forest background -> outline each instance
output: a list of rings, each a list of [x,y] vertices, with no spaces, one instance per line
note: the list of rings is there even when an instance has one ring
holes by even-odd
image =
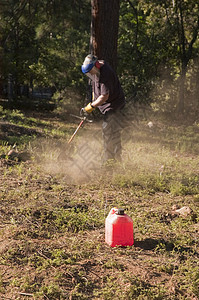
[[[198,115],[199,105],[198,93],[199,87],[199,41],[198,37],[199,25],[199,6],[196,0],[178,0],[148,1],[136,0],[126,1],[120,1],[117,52],[117,71],[128,101],[152,105],[154,110],[168,113],[177,116],[184,113],[195,121]],[[51,0],[37,1],[0,0],[0,91],[1,95],[15,101],[20,99],[25,105],[33,90],[39,87],[51,88],[54,94],[54,99],[58,105],[62,102],[72,98],[74,102],[80,101],[84,102],[87,91],[87,82],[81,72],[81,65],[85,57],[91,50],[89,46],[91,35],[91,4],[98,1],[81,0],[55,1]],[[101,10],[106,11],[106,1],[101,1]],[[13,90],[9,92],[9,85],[13,86]],[[107,47],[114,47],[107,42]],[[106,26],[106,22],[103,23],[99,26]],[[110,1],[115,8],[114,1]],[[104,32],[111,32],[105,28]],[[106,40],[106,34],[102,37]],[[100,57],[101,59],[111,57]]]

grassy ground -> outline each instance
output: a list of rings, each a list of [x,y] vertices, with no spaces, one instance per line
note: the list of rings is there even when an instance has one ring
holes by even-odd
[[[99,159],[102,148],[100,123],[86,124],[75,139],[72,148],[68,148],[67,141],[77,126],[79,121],[70,118],[64,119],[55,114],[24,113],[20,111],[11,111],[0,109],[0,243],[0,299],[138,299],[199,299],[199,173],[199,124],[189,125],[176,125],[156,121],[151,129],[147,126],[148,120],[129,124],[123,135],[123,160],[121,164],[111,165],[104,169],[99,168]],[[123,207],[134,223],[134,246],[125,248],[110,248],[104,241],[104,223],[110,209],[114,207]],[[187,205],[191,209],[187,216],[179,215],[174,211]],[[14,152],[9,153],[14,146]]]

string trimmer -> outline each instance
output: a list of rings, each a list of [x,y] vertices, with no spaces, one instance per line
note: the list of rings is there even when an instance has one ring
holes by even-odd
[[[80,128],[81,128],[85,121],[90,122],[92,122],[92,120],[88,120],[86,116],[85,117],[81,117],[74,115],[71,114],[71,116],[75,117],[79,119],[81,119],[81,121],[76,129],[68,141],[68,143],[66,144],[70,145]],[[68,159],[71,160],[73,159],[69,156],[67,156],[66,151],[63,151],[59,154],[58,159],[59,160],[64,160]],[[69,147],[68,152],[70,149]]]

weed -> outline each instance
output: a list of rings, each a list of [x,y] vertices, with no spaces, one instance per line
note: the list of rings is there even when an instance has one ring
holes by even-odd
[[[153,286],[142,280],[141,280],[137,277],[127,277],[130,283],[129,291],[127,293],[127,298],[125,299],[147,299],[145,300],[154,299],[159,300],[164,299],[165,294],[165,290],[161,287],[157,286]]]
[[[58,286],[54,284],[49,284],[41,287],[39,292],[37,294],[36,292],[36,297],[39,296],[44,296],[42,297],[49,299],[47,298],[54,300],[60,299],[60,297],[62,293],[59,287],[60,286]]]
[[[125,268],[123,264],[117,262],[116,260],[111,259],[107,261],[104,265],[104,267],[110,269],[114,269],[114,268],[119,270],[124,271]]]
[[[191,258],[189,257],[183,262],[182,262],[178,269],[175,273],[175,277],[178,278],[180,289],[182,293],[188,295],[185,297],[189,298],[194,297],[191,295],[194,295],[197,299],[199,296],[199,279],[198,264],[196,260],[195,263],[191,262]],[[181,274],[181,276],[178,275]]]
[[[105,277],[104,280],[104,286],[101,290],[95,291],[94,292],[94,296],[98,298],[96,299],[100,299],[109,300],[114,299],[114,297],[118,299],[125,299],[123,298],[122,297],[122,291],[120,290],[119,289],[116,282],[115,283],[116,278],[113,276],[109,276],[111,277]]]

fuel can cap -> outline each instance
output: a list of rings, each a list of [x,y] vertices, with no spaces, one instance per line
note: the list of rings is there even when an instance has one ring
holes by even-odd
[[[124,215],[124,209],[122,208],[118,208],[117,214],[120,215]]]

